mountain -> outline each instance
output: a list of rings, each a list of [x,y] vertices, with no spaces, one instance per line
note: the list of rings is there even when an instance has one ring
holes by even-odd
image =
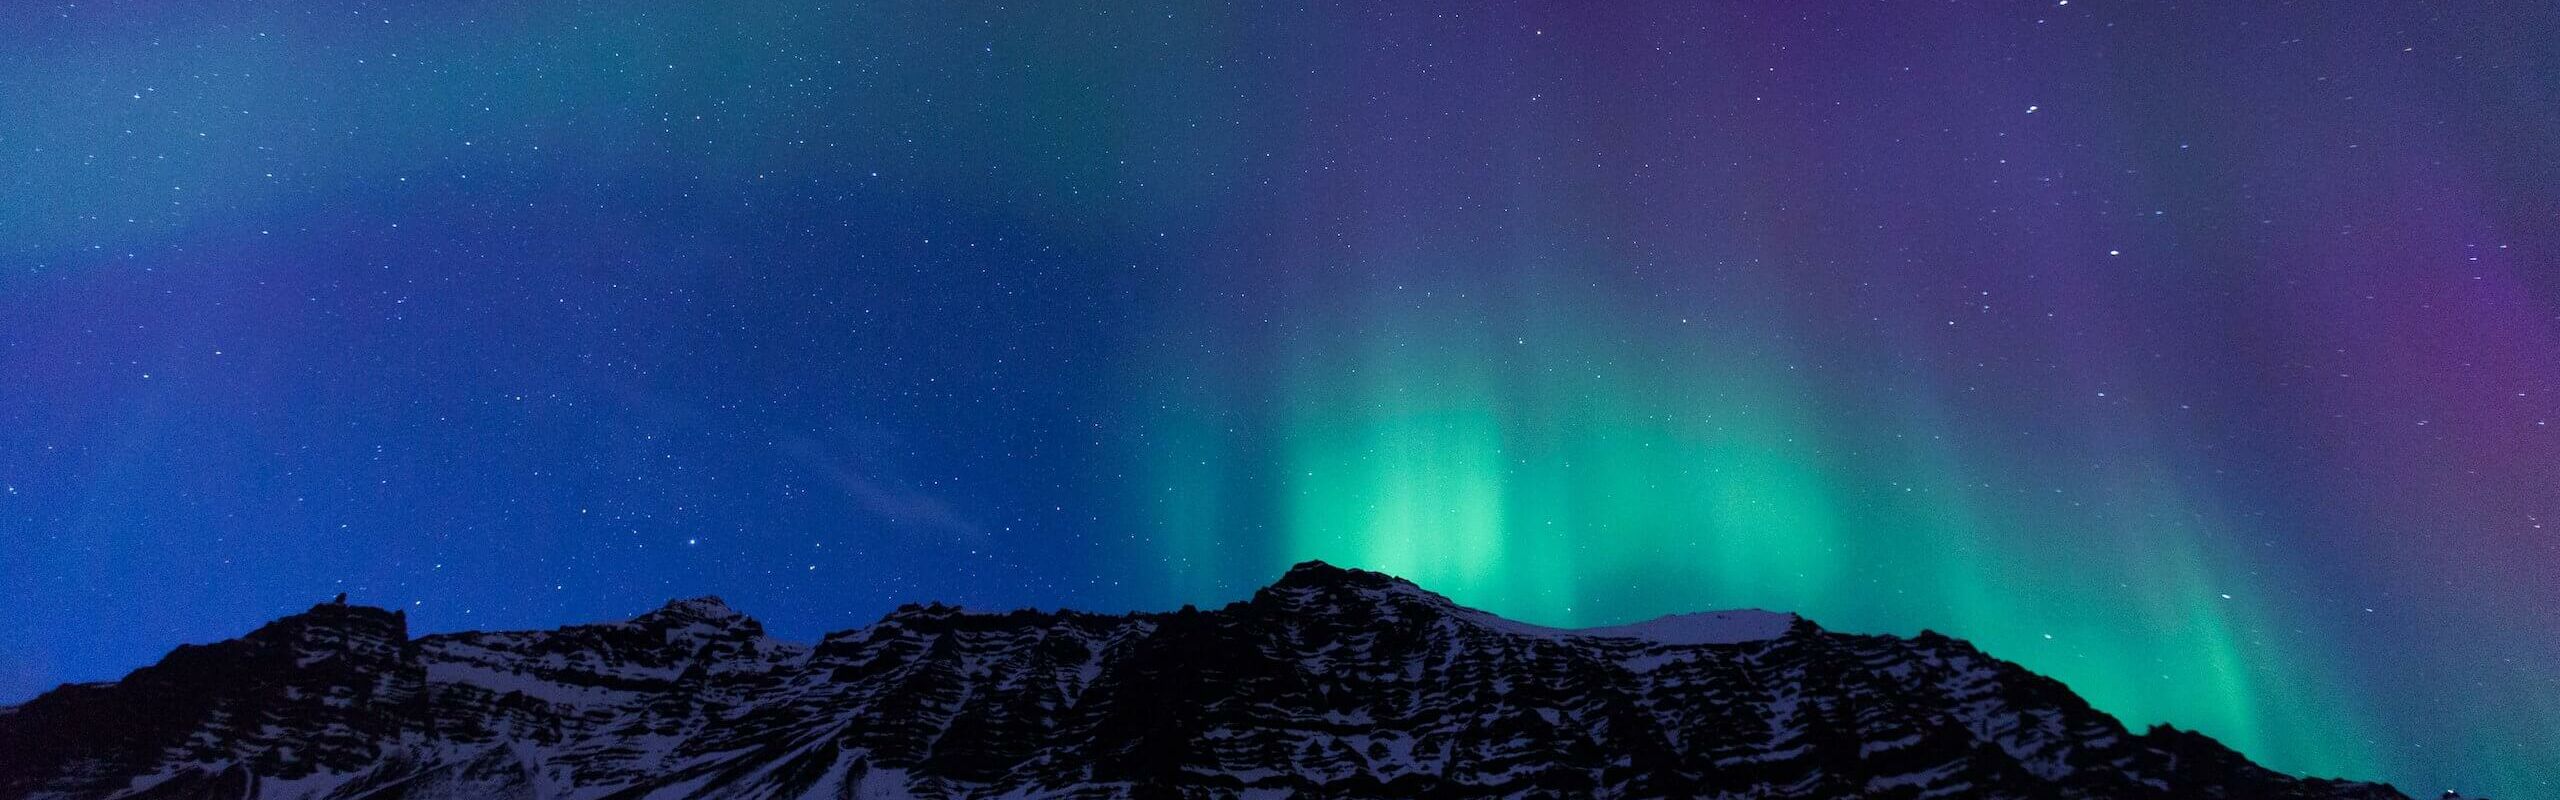
[[[2135,735],[2057,683],[1934,632],[1907,638],[1832,633],[1792,614],[1752,611],[1683,615],[1609,628],[1560,631],[1469,610],[1395,577],[1307,562],[1250,598],[1217,610],[1130,614],[968,612],[942,605],[903,606],[871,626],[828,635],[813,645],[779,641],[716,597],[681,600],[629,621],[541,631],[410,636],[402,613],[332,601],[217,645],[187,646],[113,684],[67,685],[0,714],[0,798],[243,798],[331,800],[414,798],[1543,798],[2405,798],[2389,786],[2291,777],[2262,768],[2204,736],[2160,726]]]

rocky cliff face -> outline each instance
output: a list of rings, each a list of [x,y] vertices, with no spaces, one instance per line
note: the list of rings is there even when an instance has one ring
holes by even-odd
[[[980,798],[1222,797],[2205,798],[2403,798],[2388,786],[2293,778],[2261,768],[2203,736],[2161,727],[2133,734],[2056,683],[1934,633],[1908,639],[1831,633],[1792,615],[1753,611],[1687,615],[1613,628],[1566,631],[1519,624],[1461,607],[1394,577],[1305,563],[1250,599],[1218,610],[1108,616],[1069,612],[970,613],[942,606],[905,606],[875,624],[805,645],[777,641],[714,597],[680,601],[627,622],[538,631],[409,637],[400,613],[331,603],[216,645],[184,648],[114,684],[67,686],[0,714],[0,798]]]

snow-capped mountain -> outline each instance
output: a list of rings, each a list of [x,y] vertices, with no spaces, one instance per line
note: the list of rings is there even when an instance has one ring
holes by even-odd
[[[1109,616],[1074,612],[971,613],[940,605],[902,607],[871,626],[829,635],[813,645],[778,641],[715,597],[681,600],[629,621],[543,631],[409,636],[401,613],[333,601],[217,645],[187,646],[113,684],[67,685],[0,714],[0,798],[898,798],[1313,797],[1336,798],[2403,798],[2388,786],[2290,777],[2259,767],[2204,736],[2160,726],[2136,735],[2056,683],[1936,633],[1907,638],[1832,633],[1791,614],[1751,611],[1682,615],[1613,628],[1559,631],[1466,609],[1394,577],[1308,562],[1247,600],[1215,610]]]

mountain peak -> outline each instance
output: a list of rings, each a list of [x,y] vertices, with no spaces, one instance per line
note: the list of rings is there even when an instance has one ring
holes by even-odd
[[[404,611],[347,603],[342,593],[336,599],[315,605],[302,612],[281,617],[250,633],[246,638],[305,636],[309,630],[329,631],[326,635],[343,638],[353,631],[360,631],[363,635],[394,642],[407,641],[407,619]]]
[[[1405,607],[1435,608],[1486,628],[1510,633],[1542,637],[1585,637],[1635,639],[1670,645],[1718,645],[1777,639],[1802,626],[1815,633],[1821,629],[1793,613],[1749,609],[1673,614],[1626,624],[1578,628],[1555,628],[1520,622],[1459,604],[1403,578],[1384,573],[1336,566],[1320,560],[1309,560],[1294,565],[1265,591],[1334,603],[1350,598]]]
[[[680,610],[707,616],[739,616],[740,613],[736,611],[717,595],[704,595],[691,598],[672,599],[662,606],[662,610]]]
[[[1399,577],[1379,572],[1337,566],[1321,560],[1307,560],[1291,566],[1271,587],[1278,589],[1343,587],[1366,588],[1408,588],[1419,590],[1419,586]]]
[[[729,628],[745,626],[761,627],[755,620],[730,606],[717,595],[705,595],[691,598],[671,599],[659,608],[635,618],[633,622],[643,623],[662,622],[682,625],[699,624],[717,628]]]

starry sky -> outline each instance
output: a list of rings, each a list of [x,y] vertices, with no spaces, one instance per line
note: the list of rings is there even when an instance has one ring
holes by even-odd
[[[2560,404],[2560,9],[2547,4],[1583,3],[366,2],[0,5],[0,621],[0,703],[149,663],[176,643],[220,640],[334,594],[407,610],[416,631],[550,626],[633,615],[669,597],[717,593],[795,639],[864,624],[901,601],[1126,610],[1230,602],[1308,557],[1398,572],[1470,604],[1544,624],[1602,624],[1707,607],[1787,608],[1851,632],[1944,631],[2062,680],[2130,724],[2198,728],[2279,769],[2529,798],[2560,792]]]

